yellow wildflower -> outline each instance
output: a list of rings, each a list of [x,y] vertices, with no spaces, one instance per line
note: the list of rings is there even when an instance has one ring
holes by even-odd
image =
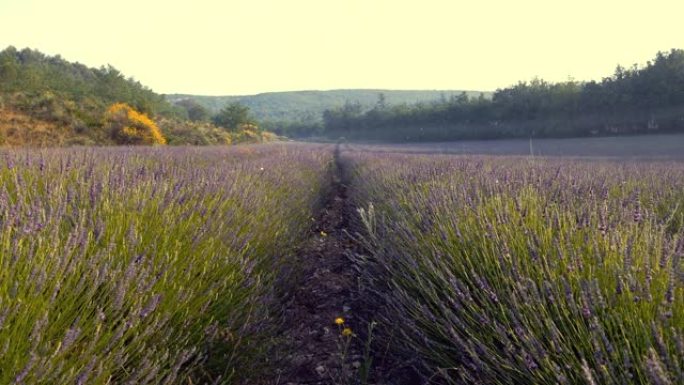
[[[323,231],[321,231],[320,234],[322,237],[326,237],[327,235],[327,233]]]
[[[336,325],[340,325],[344,324],[345,321],[344,320],[342,317],[337,317],[334,322]]]
[[[343,336],[348,337],[352,335],[353,333],[351,328],[347,327],[343,329],[341,333]]]
[[[105,114],[105,126],[109,129],[116,140],[122,144],[158,144],[163,145],[167,143],[156,123],[146,115],[137,111],[131,107],[124,103],[115,103],[109,107]]]

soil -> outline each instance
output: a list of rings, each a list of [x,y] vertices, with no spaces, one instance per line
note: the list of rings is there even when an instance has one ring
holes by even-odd
[[[283,314],[282,334],[277,349],[273,353],[273,362],[278,369],[270,377],[248,383],[263,385],[358,385],[374,384],[412,385],[427,383],[426,379],[419,377],[416,371],[403,360],[393,357],[386,351],[379,353],[366,352],[369,357],[363,358],[369,336],[367,332],[377,310],[364,300],[363,290],[357,270],[356,258],[365,252],[356,239],[359,223],[353,219],[357,209],[348,198],[348,184],[344,178],[344,161],[340,157],[340,144],[335,151],[335,167],[328,195],[311,231],[311,235],[300,251],[299,256],[293,263],[300,267],[301,284],[290,296]],[[344,327],[351,329],[353,336],[343,336]],[[334,321],[341,317],[345,322],[340,326]]]
[[[34,118],[27,114],[17,110],[0,106],[0,145],[9,146],[26,146],[24,145],[39,146],[58,145],[63,143],[65,139],[70,133],[71,130],[63,127],[55,123]]]
[[[311,236],[301,250],[299,261],[302,267],[302,284],[294,292],[284,313],[285,320],[282,352],[287,352],[273,377],[264,383],[278,385],[331,384],[349,384],[357,382],[358,370],[363,363],[359,338],[355,336],[343,336],[343,328],[350,328],[352,333],[362,326],[355,310],[357,277],[349,257],[354,245],[346,230],[352,210],[347,199],[347,188],[341,177],[342,173],[338,150],[335,152],[335,169],[329,194],[324,200],[324,205],[313,227]],[[344,324],[335,323],[336,318],[343,318]]]

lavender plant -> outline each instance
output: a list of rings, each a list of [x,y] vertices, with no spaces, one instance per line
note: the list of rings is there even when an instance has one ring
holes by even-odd
[[[382,349],[387,345],[426,378],[439,383],[533,384],[578,383],[617,384],[684,384],[684,273],[682,261],[684,250],[684,164],[671,162],[629,162],[479,157],[418,156],[362,153],[346,152],[354,200],[360,209],[369,256],[357,259],[370,303],[380,309],[373,318],[380,323],[374,337]]]
[[[9,150],[0,153],[0,384],[131,384],[224,383],[238,381],[244,373],[257,374],[256,368],[264,369],[277,320],[279,291],[294,283],[278,273],[305,233],[322,192],[326,188],[331,151],[308,146],[267,145],[247,148],[101,149]]]

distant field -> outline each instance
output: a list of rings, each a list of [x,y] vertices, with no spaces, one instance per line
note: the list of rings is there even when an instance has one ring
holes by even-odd
[[[620,137],[579,138],[565,139],[535,139],[531,140],[523,139],[476,141],[467,141],[428,143],[398,144],[362,144],[354,145],[355,150],[377,152],[423,153],[458,154],[518,155],[578,157],[599,157],[684,159],[684,134],[671,134],[669,135],[651,135]]]

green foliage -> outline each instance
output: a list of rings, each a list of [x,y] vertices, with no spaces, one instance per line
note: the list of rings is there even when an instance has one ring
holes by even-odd
[[[207,96],[180,94],[172,94],[165,96],[172,102],[191,99],[202,105],[210,111],[216,113],[227,104],[236,101],[248,106],[259,121],[297,121],[302,115],[310,115],[320,121],[320,115],[325,109],[343,106],[346,102],[359,103],[366,108],[374,106],[378,100],[378,95],[384,95],[386,104],[390,105],[437,101],[443,98],[448,98],[454,95],[459,95],[462,91],[447,90],[441,91],[350,89],[348,90],[271,92],[245,96]],[[466,91],[469,96],[477,96],[480,92]]]
[[[359,106],[349,103],[326,109],[322,114],[322,123],[318,129],[289,127],[290,133],[304,135],[314,132],[333,138],[341,136],[351,139],[368,139],[398,141],[420,141],[530,137],[566,137],[684,131],[684,50],[673,50],[667,53],[658,53],[655,59],[644,67],[627,69],[618,66],[614,75],[599,82],[592,81],[584,83],[570,80],[553,84],[537,78],[498,90],[490,98],[483,94],[477,97],[465,93],[457,94],[427,103],[405,104],[391,104],[381,100],[373,106]]]
[[[256,130],[249,126],[244,126],[237,130],[227,131],[208,122],[193,122],[185,120],[163,118],[159,121],[159,125],[167,139],[169,145],[225,145],[245,143],[258,143],[269,142],[277,140],[276,136],[268,131]]]
[[[11,110],[12,114],[25,115],[22,119],[9,122],[0,121],[2,144],[17,145],[39,145],[118,144],[139,142],[140,135],[122,135],[124,127],[155,127],[155,120],[163,120],[162,133],[146,130],[154,134],[154,143],[161,143],[162,136],[168,136],[171,144],[231,144],[234,138],[208,122],[210,113],[206,108],[191,100],[181,100],[172,106],[166,99],[132,79],[127,78],[112,66],[96,69],[65,61],[59,56],[51,57],[30,49],[17,50],[12,46],[0,52],[0,108]],[[112,119],[107,119],[106,113],[109,106],[123,103],[151,119],[139,124],[121,125],[112,136]],[[264,141],[264,136],[241,132],[253,126],[230,126],[240,141]],[[220,120],[225,124],[242,123],[254,123],[251,119],[239,114],[239,110],[231,110],[231,115]],[[36,121],[40,124],[42,130],[36,130]],[[52,133],[55,127],[59,128],[59,133]]]
[[[105,106],[118,102],[123,102],[132,106],[141,112],[155,115],[171,111],[169,103],[165,101],[163,96],[156,94],[133,79],[127,79],[117,70],[111,66],[96,69],[87,67],[81,64],[67,62],[59,56],[51,57],[27,48],[19,51],[13,47],[9,47],[0,53],[0,83],[4,93],[20,92],[25,93],[38,93],[47,90],[78,103],[87,97],[96,99]]]
[[[212,118],[214,124],[227,130],[234,131],[238,130],[241,126],[254,124],[254,122],[250,115],[249,107],[245,106],[238,102],[232,102],[224,107],[219,113]]]
[[[195,101],[191,99],[186,99],[175,102],[174,105],[180,107],[186,111],[188,119],[194,122],[208,121],[210,117],[210,112],[203,106]]]
[[[463,91],[408,91],[386,90],[331,90],[329,91],[309,91],[273,92],[247,96],[204,96],[177,94],[167,95],[167,99],[172,102],[184,100],[192,100],[202,105],[212,113],[218,113],[227,103],[238,102],[250,108],[251,112],[263,127],[281,134],[300,136],[315,132],[321,127],[322,119],[322,113],[327,109],[342,107],[348,103],[358,103],[366,110],[376,105],[380,94],[384,95],[387,106],[423,102],[433,102],[459,94]],[[467,95],[476,96],[480,93],[468,91]]]
[[[224,130],[208,122],[195,122],[179,119],[162,118],[159,122],[159,126],[166,136],[169,145],[228,145],[232,143],[231,135]]]

